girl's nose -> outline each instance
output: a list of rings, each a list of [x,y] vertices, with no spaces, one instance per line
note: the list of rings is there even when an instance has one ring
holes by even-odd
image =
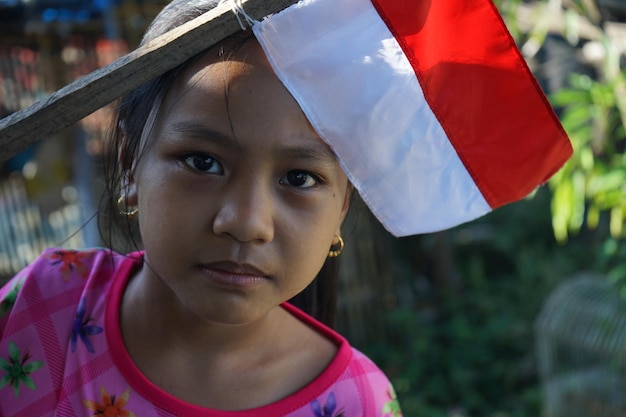
[[[228,235],[240,242],[254,242],[265,243],[274,239],[274,225],[273,218],[274,204],[271,192],[259,184],[253,184],[249,187],[234,187],[227,191],[221,196],[216,199],[220,204],[213,222],[213,232],[219,236]]]

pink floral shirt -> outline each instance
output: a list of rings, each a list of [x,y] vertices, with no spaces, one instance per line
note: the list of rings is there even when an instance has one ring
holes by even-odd
[[[208,409],[181,401],[156,386],[139,371],[125,349],[119,324],[120,305],[124,289],[133,272],[142,262],[142,254],[121,255],[105,249],[77,251],[51,249],[47,251],[0,290],[0,417],[82,416],[131,417],[160,416],[253,417],[368,417],[381,416],[400,417],[401,413],[392,386],[384,374],[364,355],[350,346],[343,337],[289,304],[282,305],[287,311],[338,345],[338,354],[321,375],[307,386],[282,400],[259,408],[233,412]]]

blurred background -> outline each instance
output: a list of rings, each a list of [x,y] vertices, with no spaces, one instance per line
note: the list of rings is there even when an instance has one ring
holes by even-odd
[[[551,100],[573,143],[575,155],[550,182],[523,201],[504,207],[478,220],[445,232],[399,239],[392,238],[358,201],[353,208],[344,230],[346,249],[342,255],[340,308],[337,326],[357,347],[369,354],[392,379],[406,416],[425,417],[626,417],[626,152],[626,0],[500,0],[495,3],[530,66]],[[96,219],[102,185],[101,170],[102,145],[110,120],[111,108],[105,107],[54,137],[44,139],[0,166],[0,282],[11,277],[47,246],[85,247],[101,245]],[[145,28],[167,0],[0,0],[0,117],[5,117],[135,48]]]

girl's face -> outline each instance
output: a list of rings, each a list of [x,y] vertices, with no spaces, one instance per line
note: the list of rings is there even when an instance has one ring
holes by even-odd
[[[263,316],[274,307],[301,292],[314,278],[324,263],[331,245],[347,212],[350,192],[347,179],[331,150],[315,133],[296,102],[276,77],[256,41],[249,41],[232,57],[225,61],[217,47],[210,51],[181,75],[167,95],[145,150],[130,178],[129,203],[138,205],[140,230],[146,253],[146,265],[141,272],[145,280],[163,288],[172,301],[206,320],[227,324],[241,324],[251,322]]]

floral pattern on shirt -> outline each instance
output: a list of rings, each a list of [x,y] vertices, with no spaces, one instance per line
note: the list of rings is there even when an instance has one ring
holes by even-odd
[[[23,280],[19,279],[15,284],[15,285],[5,296],[0,303],[0,317],[4,316],[11,311],[17,299],[18,294],[23,284]]]
[[[109,394],[105,388],[101,386],[100,393],[101,397],[100,402],[92,400],[84,400],[83,403],[86,408],[94,412],[91,416],[114,417],[136,417],[134,413],[124,409],[128,402],[130,397],[130,389],[128,389],[118,397],[114,394],[113,395]]]
[[[30,375],[45,365],[43,361],[30,361],[31,357],[27,351],[22,355],[19,348],[13,342],[9,342],[9,356],[8,360],[0,357],[0,370],[5,372],[0,381],[0,390],[7,386],[12,386],[16,398],[19,396],[21,384],[35,391],[37,388]]]
[[[55,266],[59,265],[63,280],[67,282],[74,273],[78,273],[82,278],[87,278],[88,274],[88,269],[83,260],[89,256],[89,252],[82,252],[71,250],[56,250],[50,256],[51,261],[52,259],[51,265]]]
[[[385,404],[382,410],[384,417],[403,417],[398,398],[394,389],[392,385],[390,385],[387,394],[390,400]]]
[[[333,392],[331,392],[328,397],[325,404],[323,406],[316,398],[311,404],[311,408],[313,412],[315,417],[344,417],[343,410],[338,411],[335,415],[335,411],[337,407],[337,403]]]
[[[85,318],[86,312],[86,301],[84,297],[79,302],[77,313],[73,321],[70,343],[72,352],[75,352],[77,344],[77,340],[80,339],[90,353],[95,353],[95,350],[89,338],[91,336],[99,334],[103,331],[102,327],[95,325],[91,325],[87,324],[92,320],[90,317]]]

